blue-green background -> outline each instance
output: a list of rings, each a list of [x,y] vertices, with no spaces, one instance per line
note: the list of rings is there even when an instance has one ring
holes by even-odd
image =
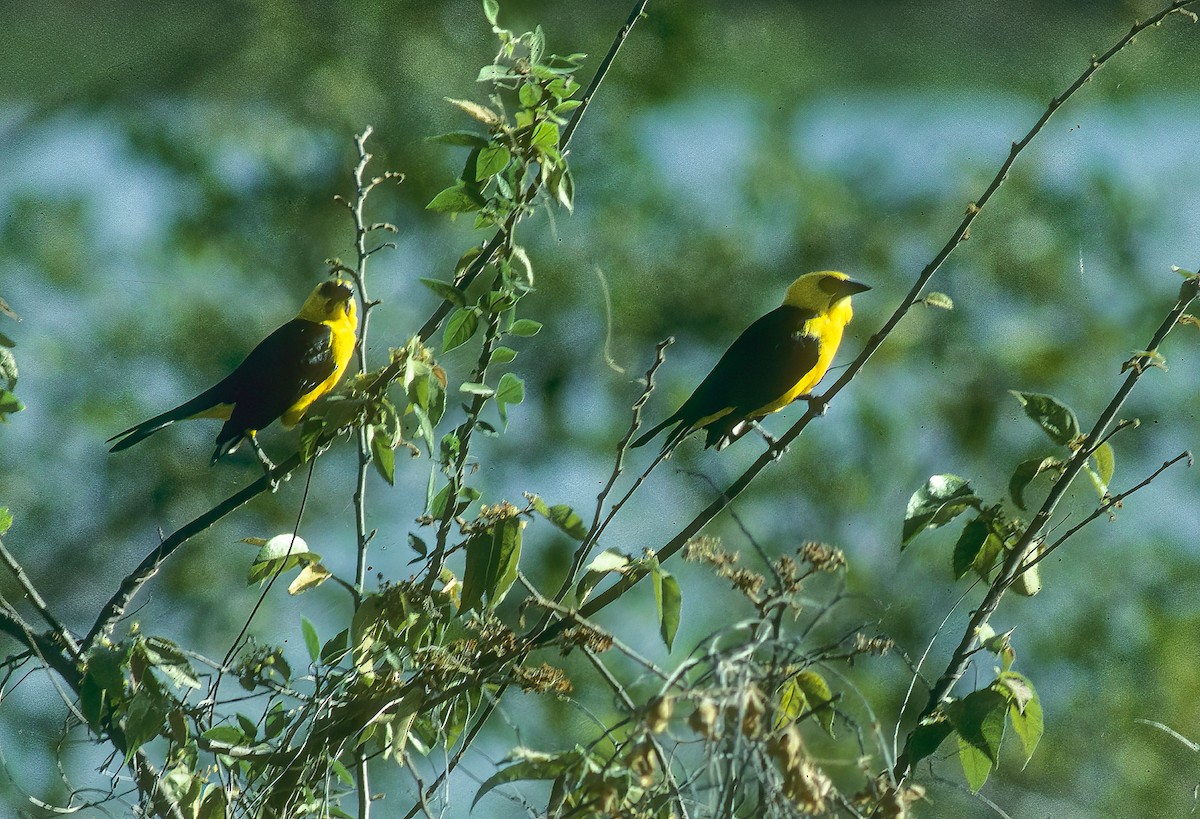
[[[482,98],[474,77],[495,47],[476,2],[262,2],[4,4],[0,61],[0,293],[25,320],[0,326],[15,341],[24,410],[0,430],[0,500],[17,518],[5,540],[67,624],[84,631],[121,579],[157,540],[257,476],[249,454],[207,468],[214,423],[177,426],[118,456],[106,453],[105,437],[210,385],[298,305],[331,256],[352,257],[350,221],[331,196],[348,192],[355,134],[371,123],[377,167],[408,175],[372,200],[372,216],[398,225],[397,249],[373,260],[373,362],[406,340],[437,302],[417,277],[448,278],[460,253],[481,237],[422,208],[460,169],[462,150],[428,144],[424,137],[471,124],[442,97]],[[838,360],[845,363],[883,321],[1050,99],[1155,4],[1140,2],[877,3],[651,2],[571,144],[577,208],[521,224],[538,285],[520,309],[547,325],[513,364],[528,390],[502,438],[480,442],[478,484],[491,502],[532,491],[590,514],[657,339],[677,337],[647,411],[654,418],[673,409],[745,324],[777,303],[787,282],[806,269],[839,268],[869,283]],[[1145,33],[1063,108],[1029,149],[932,285],[955,299],[952,312],[917,307],[828,412],[734,504],[753,536],[772,555],[817,538],[846,549],[850,597],[836,608],[834,626],[887,633],[915,660],[966,587],[949,576],[953,526],[898,551],[906,498],[932,473],[955,472],[998,501],[1016,462],[1051,450],[1006,390],[1050,391],[1074,407],[1086,426],[1117,388],[1121,362],[1144,345],[1174,299],[1179,280],[1168,268],[1200,266],[1200,91],[1200,29],[1178,14]],[[1005,602],[994,625],[1016,629],[1017,667],[1037,684],[1046,710],[1047,736],[1026,770],[1013,743],[983,794],[1013,816],[1179,816],[1192,808],[1200,757],[1140,717],[1200,740],[1200,528],[1196,474],[1178,466],[1044,563],[1042,595]],[[243,581],[252,549],[238,541],[291,529],[303,484],[297,478],[188,544],[136,602],[142,628],[221,657],[260,592]],[[1118,490],[1198,441],[1196,328],[1183,327],[1165,348],[1169,371],[1148,373],[1124,414],[1143,423],[1115,439]],[[753,436],[718,455],[689,440],[624,510],[602,545],[635,553],[661,545],[713,497],[705,476],[724,486],[762,451]],[[66,805],[69,791],[53,767],[65,712],[44,675],[31,675],[0,699],[0,791],[10,811],[40,816],[24,795]],[[648,587],[601,620],[660,664],[672,665],[712,630],[750,613],[701,570],[680,563],[684,621],[672,656],[658,641]],[[554,750],[594,737],[594,726],[573,706],[515,699],[454,782],[451,815],[464,815],[478,778],[516,741]],[[629,10],[622,2],[505,2],[500,22],[518,31],[542,23],[551,51],[588,53],[585,82]],[[333,570],[353,576],[352,454],[344,443],[320,461],[302,532]],[[422,507],[429,461],[400,459],[395,489],[371,477],[372,571],[402,578],[412,571],[406,537]],[[301,666],[300,613],[329,631],[348,614],[346,595],[324,588],[298,599],[273,590],[254,632],[287,645]],[[848,670],[890,737],[910,672],[895,654]],[[932,775],[922,766],[930,816],[987,815],[988,806],[966,794],[949,742]],[[528,529],[523,564],[534,578],[555,585],[570,544],[543,524]],[[75,731],[60,751],[75,786],[104,787],[100,755]],[[937,675],[979,590],[947,622],[924,671]],[[379,770],[387,812],[409,806],[407,783]],[[1095,493],[1081,483],[1058,525],[1070,525],[1095,505]],[[751,545],[724,515],[709,530],[748,556]],[[444,356],[452,380],[466,380],[474,350]],[[475,814],[519,816],[519,809],[494,795]],[[285,454],[295,438],[272,428],[263,437],[268,450]],[[795,406],[767,422],[779,432],[803,409]],[[579,700],[610,708],[606,696],[582,689]],[[990,680],[986,658],[963,685]]]

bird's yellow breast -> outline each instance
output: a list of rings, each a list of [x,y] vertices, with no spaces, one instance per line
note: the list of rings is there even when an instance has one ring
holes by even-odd
[[[288,428],[295,426],[301,419],[311,404],[334,388],[344,374],[355,349],[357,326],[357,315],[352,300],[348,309],[336,317],[320,322],[330,327],[332,355],[335,366],[331,374],[312,390],[300,397],[281,417],[281,423]]]
[[[758,417],[781,410],[800,397],[810,393],[824,376],[833,360],[842,338],[844,329],[852,317],[852,309],[849,298],[838,301],[828,312],[821,313],[805,322],[800,332],[818,340],[818,358],[816,364],[797,381],[795,385],[777,399],[752,412],[748,413],[748,417]]]

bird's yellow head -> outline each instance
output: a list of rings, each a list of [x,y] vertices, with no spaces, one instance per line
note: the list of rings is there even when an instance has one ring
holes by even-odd
[[[350,284],[339,279],[325,281],[318,285],[309,296],[297,315],[298,318],[319,322],[344,322],[354,326],[357,319],[357,307]]]
[[[833,313],[843,314],[842,323],[848,322],[851,316],[850,297],[855,294],[869,290],[869,286],[856,281],[839,271],[819,271],[805,274],[796,279],[789,287],[782,302],[783,305],[813,310],[822,315]]]

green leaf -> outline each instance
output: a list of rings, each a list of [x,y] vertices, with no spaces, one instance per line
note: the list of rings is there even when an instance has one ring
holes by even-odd
[[[673,641],[679,625],[681,608],[681,594],[678,582],[670,573],[656,565],[652,571],[652,581],[661,635],[670,653],[673,646]]]
[[[152,636],[146,638],[139,646],[148,663],[160,671],[178,687],[200,688],[201,682],[195,673],[188,658],[179,646],[166,638]]]
[[[927,718],[928,721],[923,722],[913,729],[908,738],[908,754],[912,767],[934,753],[945,739],[953,732],[953,727],[947,720],[937,718],[931,719]]]
[[[1009,700],[1009,718],[1014,730],[1020,739],[1027,765],[1039,743],[1044,731],[1044,720],[1042,707],[1038,696],[1030,680],[1017,672],[1007,671],[1000,675],[999,682],[1014,693]]]
[[[582,754],[578,749],[561,754],[551,755],[518,748],[513,754],[521,757],[520,761],[501,769],[486,780],[479,788],[472,803],[472,809],[482,797],[497,786],[511,782],[527,780],[552,780],[579,764]]]
[[[773,730],[778,730],[794,722],[808,708],[807,699],[802,689],[796,681],[796,677],[792,676],[785,681],[777,693],[778,705],[773,723]]]
[[[216,726],[205,731],[201,736],[211,741],[235,746],[241,744],[246,738],[241,730],[231,725],[226,724]]]
[[[1000,745],[1003,737],[1008,701],[1006,697],[993,689],[987,688],[973,692],[962,699],[951,703],[947,710],[947,714],[955,730],[963,741],[982,752],[993,764],[997,761]]]
[[[483,0],[483,10],[486,18],[491,25],[496,26],[499,12],[499,0]]]
[[[972,567],[985,581],[996,561],[1003,552],[1004,548],[1003,542],[994,533],[990,533],[979,550],[973,562]]]
[[[79,699],[80,709],[88,725],[95,734],[99,735],[102,727],[101,720],[104,714],[104,690],[91,673],[81,679],[79,690]]]
[[[954,305],[952,299],[946,294],[939,292],[931,292],[919,300],[927,306],[947,310],[952,310]]]
[[[320,661],[323,665],[330,666],[338,664],[349,650],[349,629],[343,629],[322,646],[319,656]]]
[[[248,574],[248,585],[261,581],[277,573],[283,573],[301,564],[319,561],[320,555],[310,550],[306,542],[298,536],[294,538],[289,534],[272,537],[259,551],[251,565]]]
[[[15,341],[14,341],[4,333],[0,332],[0,347],[10,348],[14,348],[16,345]]]
[[[1102,499],[1107,495],[1109,485],[1113,476],[1115,468],[1115,452],[1109,443],[1105,442],[1096,449],[1092,456],[1095,466],[1094,470],[1089,467],[1088,472],[1097,491]]]
[[[543,93],[541,86],[535,83],[527,82],[521,85],[518,94],[518,98],[521,105],[526,108],[535,108],[542,99]]]
[[[486,595],[489,608],[493,608],[500,603],[515,581],[520,557],[523,523],[517,516],[497,520],[488,531],[475,533],[469,537],[466,543],[466,566],[462,583],[459,610],[460,614],[473,608],[482,611],[482,602]]]
[[[485,397],[491,397],[496,391],[488,385],[476,382],[463,382],[460,386],[460,391],[468,394],[477,395]]]
[[[123,725],[127,745],[126,750],[126,760],[132,759],[133,755],[143,744],[157,736],[161,731],[166,719],[167,705],[162,697],[143,685],[134,695],[128,706]]]
[[[511,154],[506,146],[498,144],[491,144],[481,150],[475,164],[475,179],[479,182],[483,182],[505,169],[511,160]]]
[[[478,196],[465,185],[461,182],[440,192],[426,205],[426,209],[436,212],[449,213],[456,213],[473,212],[479,209],[483,203]]]
[[[517,352],[511,348],[504,346],[498,346],[493,349],[488,365],[500,365],[509,363],[517,357]]]
[[[506,372],[501,376],[495,392],[495,398],[502,424],[507,425],[507,409],[509,405],[520,404],[524,399],[524,383],[520,377],[510,372]]]
[[[574,189],[573,177],[567,165],[559,164],[550,174],[547,180],[548,189],[551,195],[564,207],[570,212],[573,211]]]
[[[978,792],[986,782],[993,767],[993,763],[984,752],[973,745],[960,735],[958,741],[960,762],[969,787],[972,792]]]
[[[576,587],[576,604],[581,605],[585,601],[593,588],[610,572],[624,573],[631,566],[631,561],[627,556],[611,550],[606,550],[597,556],[585,569]]]
[[[828,735],[834,737],[833,725],[834,711],[829,705],[833,700],[833,694],[826,680],[818,673],[812,670],[804,670],[794,677],[797,684],[804,694],[809,707],[814,710],[816,719]]]
[[[569,505],[561,504],[548,507],[543,503],[535,505],[535,509],[555,526],[573,539],[580,541],[587,535],[588,528],[581,518]]]
[[[419,280],[436,295],[444,300],[449,302],[459,307],[465,307],[466,303],[465,294],[457,287],[447,282],[441,280],[430,278],[422,278]]]
[[[0,415],[16,413],[25,408],[22,402],[9,390],[0,388]]]
[[[445,327],[443,339],[443,352],[447,352],[456,348],[467,342],[477,331],[479,324],[479,316],[474,308],[458,308],[448,319]]]
[[[976,518],[965,526],[954,548],[952,563],[954,579],[961,579],[972,567],[990,532],[990,526],[980,518]]]
[[[5,381],[9,390],[15,389],[18,378],[18,370],[15,358],[11,352],[4,346],[0,346],[0,378]]]
[[[1025,597],[1033,597],[1041,591],[1042,585],[1039,565],[1033,565],[1025,569],[1015,577],[1010,588],[1016,593]]]
[[[380,476],[390,485],[394,485],[395,455],[388,433],[382,432],[374,426],[368,428],[368,437],[372,458],[372,462]]]
[[[1022,510],[1026,508],[1023,496],[1024,489],[1041,473],[1048,470],[1057,469],[1063,465],[1063,460],[1054,457],[1032,458],[1020,463],[1016,468],[1010,480],[1009,489],[1011,497],[1018,508]]]
[[[482,67],[477,76],[477,82],[496,82],[502,80],[509,79],[514,76],[511,71],[507,66],[496,64],[490,64]]]
[[[1020,402],[1027,415],[1038,424],[1055,443],[1065,446],[1080,434],[1079,422],[1071,409],[1051,396],[1043,394],[1009,391]]]
[[[315,627],[307,617],[301,615],[301,623],[303,638],[311,660],[315,664],[318,662],[321,651],[321,645],[318,633]]]
[[[482,148],[490,144],[487,138],[472,132],[460,130],[428,137],[427,141],[435,143],[483,149]]]
[[[530,137],[531,147],[541,152],[545,152],[550,150],[557,151],[559,142],[559,128],[556,123],[548,121],[542,121],[535,126]]]
[[[543,325],[541,323],[531,319],[517,319],[508,329],[508,333],[515,336],[524,337],[530,337],[535,335],[541,330]]]
[[[0,535],[5,534],[11,526],[13,522],[13,517],[7,507],[0,507]]]
[[[912,495],[907,506],[903,527],[901,551],[918,534],[927,528],[937,528],[949,522],[969,507],[979,507],[980,500],[971,490],[967,480],[951,474],[930,476],[925,486]]]
[[[493,532],[493,551],[495,555],[494,581],[490,583],[488,591],[489,606],[494,607],[502,601],[516,580],[521,550],[524,521],[517,517],[510,517],[497,522]]]

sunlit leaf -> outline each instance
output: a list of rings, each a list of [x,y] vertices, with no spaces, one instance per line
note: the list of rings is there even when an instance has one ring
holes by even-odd
[[[681,604],[681,592],[678,582],[671,574],[656,566],[652,573],[652,581],[660,629],[660,634],[669,651],[672,650],[674,638],[680,622]]]
[[[531,319],[517,319],[508,329],[508,333],[515,336],[524,337],[534,336],[543,328],[541,323]]]
[[[971,489],[967,480],[951,474],[943,474],[930,477],[925,486],[912,495],[908,503],[903,525],[901,550],[903,550],[916,535],[928,528],[932,529],[944,525],[971,506],[978,506],[980,502]]]
[[[947,714],[955,730],[963,740],[986,755],[993,764],[997,760],[1003,735],[1008,701],[1005,696],[988,687],[971,693],[962,699],[951,703],[947,710]]]
[[[301,624],[302,632],[305,644],[312,662],[315,663],[319,660],[321,643],[316,628],[307,617],[301,615]]]
[[[453,312],[447,320],[443,336],[443,353],[452,350],[467,342],[477,331],[479,324],[479,316],[474,308],[459,308]]]
[[[506,146],[498,144],[491,144],[481,150],[475,164],[475,177],[476,181],[482,182],[504,170],[511,160],[511,154]]]
[[[986,782],[993,767],[993,763],[983,751],[959,735],[958,740],[960,762],[969,787],[972,792],[978,792]]]
[[[830,736],[834,736],[833,726],[834,710],[829,705],[833,700],[833,694],[827,682],[820,674],[813,670],[807,669],[796,675],[795,679],[797,684],[805,695],[809,708],[814,710],[817,721]]]

